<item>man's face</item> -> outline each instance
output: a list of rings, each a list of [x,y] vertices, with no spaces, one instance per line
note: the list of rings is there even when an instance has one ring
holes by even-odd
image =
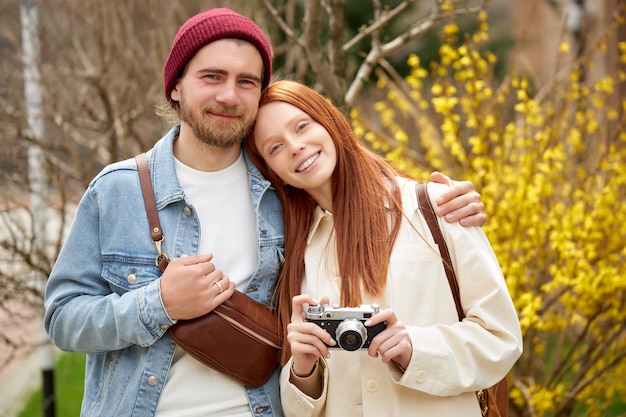
[[[223,39],[211,43],[199,50],[189,63],[183,75],[170,96],[180,104],[179,117],[182,123],[189,125],[197,138],[208,145],[220,148],[228,148],[238,144],[246,137],[256,117],[261,92],[263,71],[263,62],[259,51],[249,42],[231,39]]]

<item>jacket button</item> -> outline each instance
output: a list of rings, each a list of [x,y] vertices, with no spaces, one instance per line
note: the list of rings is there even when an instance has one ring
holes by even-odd
[[[416,374],[415,379],[417,383],[423,383],[426,379],[427,375],[426,371],[422,371],[424,370],[420,371]]]
[[[186,216],[190,216],[192,212],[190,208],[189,207],[185,207],[183,211],[185,215]]]
[[[148,384],[153,386],[157,384],[158,380],[156,376],[153,375],[148,378]]]
[[[130,284],[132,284],[136,283],[137,279],[136,274],[134,273],[132,273],[128,275],[127,280]]]
[[[366,382],[366,389],[370,392],[376,392],[378,389],[378,383],[376,380],[372,379]]]

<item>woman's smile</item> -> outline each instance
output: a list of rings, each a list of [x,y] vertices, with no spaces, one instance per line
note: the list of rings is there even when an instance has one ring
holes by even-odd
[[[317,152],[317,153],[311,156],[302,163],[296,170],[298,172],[302,172],[304,171],[308,168],[319,158],[321,152]]]
[[[328,210],[332,209],[332,199],[331,186],[332,176],[336,166],[337,154],[334,142],[328,131],[318,122],[299,108],[285,102],[278,101],[262,105],[259,110],[254,130],[254,139],[256,146],[267,165],[283,182],[295,188],[302,189],[309,193],[321,206]]]

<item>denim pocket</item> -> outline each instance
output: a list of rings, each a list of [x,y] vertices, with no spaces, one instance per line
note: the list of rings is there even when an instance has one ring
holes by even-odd
[[[157,268],[154,258],[147,258],[129,257],[127,258],[118,258],[114,260],[105,260],[102,275],[108,282],[112,291],[120,295],[127,292],[147,285],[161,276],[161,271]]]

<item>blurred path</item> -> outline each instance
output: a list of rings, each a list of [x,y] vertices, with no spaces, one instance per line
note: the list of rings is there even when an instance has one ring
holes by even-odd
[[[41,320],[38,316],[28,319],[20,318],[19,321],[12,316],[11,312],[0,310],[0,327],[1,337],[20,347],[11,350],[5,345],[0,345],[0,417],[16,417],[22,410],[25,402],[36,389],[40,388],[42,384],[40,356],[36,348],[41,329]]]

